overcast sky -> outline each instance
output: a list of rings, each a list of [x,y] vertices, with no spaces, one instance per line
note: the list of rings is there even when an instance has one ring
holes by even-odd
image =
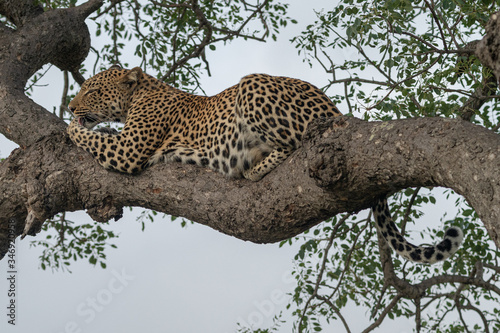
[[[201,332],[210,333],[235,332],[237,321],[262,327],[270,325],[273,316],[284,310],[289,298],[286,294],[292,291],[295,285],[290,273],[293,268],[293,257],[299,249],[295,246],[259,245],[242,241],[222,234],[207,227],[195,224],[183,230],[178,222],[159,218],[153,223],[147,224],[144,232],[135,220],[140,208],[132,212],[126,210],[123,218],[109,227],[121,236],[116,242],[119,248],[108,251],[108,268],[104,270],[83,262],[71,265],[72,274],[44,271],[38,268],[40,249],[28,247],[32,237],[17,241],[18,286],[16,328],[9,326],[3,309],[0,332],[26,332],[49,333],[76,332]],[[258,72],[301,78],[321,87],[328,83],[328,75],[318,66],[311,69],[302,59],[288,39],[314,20],[313,8],[320,9],[333,4],[331,0],[293,1],[288,14],[299,21],[298,25],[290,26],[280,34],[277,43],[233,42],[224,47],[220,45],[215,53],[207,54],[213,76],[202,78],[203,87],[207,94],[215,94],[236,83],[246,74]],[[51,71],[44,81],[49,86],[38,89],[34,99],[49,110],[59,103],[61,91],[62,73],[56,69]],[[344,314],[353,332],[358,332],[370,324],[363,310],[352,309]],[[377,332],[410,332],[414,321],[387,321]],[[0,281],[0,305],[4,310],[7,305],[7,280],[3,277]],[[84,212],[69,213],[68,219],[84,223],[93,223]],[[14,146],[2,138],[0,142],[0,156],[7,157]],[[0,272],[7,272],[6,261],[0,261]],[[290,332],[291,322],[282,327],[282,332]],[[342,332],[340,323],[335,323],[331,326]],[[42,239],[45,235],[39,234],[37,238]]]

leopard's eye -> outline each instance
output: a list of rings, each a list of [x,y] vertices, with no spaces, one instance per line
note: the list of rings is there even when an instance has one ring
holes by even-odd
[[[85,92],[84,96],[88,96],[92,94],[100,91],[100,88],[90,88],[89,90]]]

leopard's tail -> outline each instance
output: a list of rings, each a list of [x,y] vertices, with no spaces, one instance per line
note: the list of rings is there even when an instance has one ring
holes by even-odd
[[[376,205],[372,208],[377,228],[390,246],[393,249],[401,256],[411,261],[418,263],[423,263],[432,264],[447,259],[457,251],[461,244],[464,236],[462,230],[457,227],[451,227],[446,230],[443,241],[433,246],[416,246],[410,243],[403,237],[392,219],[386,199],[379,199]]]

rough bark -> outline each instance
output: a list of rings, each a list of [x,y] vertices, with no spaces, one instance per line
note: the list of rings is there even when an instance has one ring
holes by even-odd
[[[155,165],[136,177],[107,171],[98,165],[90,155],[74,146],[65,134],[65,124],[25,96],[22,90],[29,76],[45,63],[50,62],[72,71],[88,52],[88,31],[83,22],[84,18],[101,5],[101,1],[90,1],[81,6],[66,10],[41,12],[24,1],[0,1],[0,13],[11,19],[18,29],[0,26],[0,118],[0,132],[21,145],[0,166],[0,259],[5,254],[8,244],[8,226],[10,220],[16,224],[16,235],[20,235],[29,222],[28,234],[35,234],[44,220],[59,212],[85,209],[97,222],[121,217],[122,206],[141,206],[203,223],[226,234],[259,243],[276,242],[295,235],[340,212],[357,211],[371,206],[376,198],[410,186],[445,186],[462,194],[477,211],[495,244],[500,247],[500,138],[494,132],[461,120],[429,118],[381,122],[367,122],[352,118],[342,117],[314,123],[309,130],[302,147],[274,171],[257,184],[246,180],[231,180],[209,170],[193,166],[174,164]],[[15,75],[13,80],[4,80],[8,74]],[[64,26],[65,34],[58,32]]]

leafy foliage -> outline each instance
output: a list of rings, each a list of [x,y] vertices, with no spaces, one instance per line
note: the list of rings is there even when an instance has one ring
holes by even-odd
[[[475,43],[484,33],[484,27],[491,14],[496,11],[492,1],[395,1],[350,1],[341,1],[334,9],[317,13],[317,22],[309,25],[303,33],[292,39],[299,51],[311,65],[318,63],[332,76],[330,86],[339,84],[343,85],[344,94],[334,96],[334,100],[347,102],[350,113],[362,113],[366,119],[371,118],[380,119],[431,116],[458,117],[472,111],[473,120],[493,129],[500,119],[497,98],[491,98],[497,90],[484,87],[492,77],[491,72],[483,68],[473,53]],[[481,98],[480,105],[487,101],[487,106],[466,111],[463,106],[475,98]]]
[[[174,86],[193,89],[201,89],[198,80],[200,74],[204,69],[210,74],[208,53],[216,51],[217,44],[224,44],[236,38],[250,39],[264,41],[270,37],[275,39],[280,27],[285,26],[291,20],[285,16],[287,5],[268,0],[251,3],[243,0],[227,0],[223,1],[203,0],[195,0],[187,1],[176,0],[170,1],[119,2],[116,6],[111,6],[100,11],[94,20],[96,24],[96,37],[102,37],[104,45],[101,51],[94,50],[100,61],[99,70],[107,68],[110,63],[120,63],[124,52],[129,59],[131,54],[137,56],[139,66],[156,74],[157,77]]]
[[[45,239],[32,241],[30,246],[36,246],[44,248],[40,258],[40,267],[43,269],[51,268],[53,270],[69,270],[70,262],[84,259],[93,265],[98,265],[102,268],[106,268],[106,252],[111,248],[116,248],[116,245],[110,243],[112,239],[119,237],[114,232],[103,229],[103,224],[96,223],[94,224],[79,224],[67,219],[65,214],[58,214],[52,219],[47,221],[43,224],[42,229],[44,231]]]

